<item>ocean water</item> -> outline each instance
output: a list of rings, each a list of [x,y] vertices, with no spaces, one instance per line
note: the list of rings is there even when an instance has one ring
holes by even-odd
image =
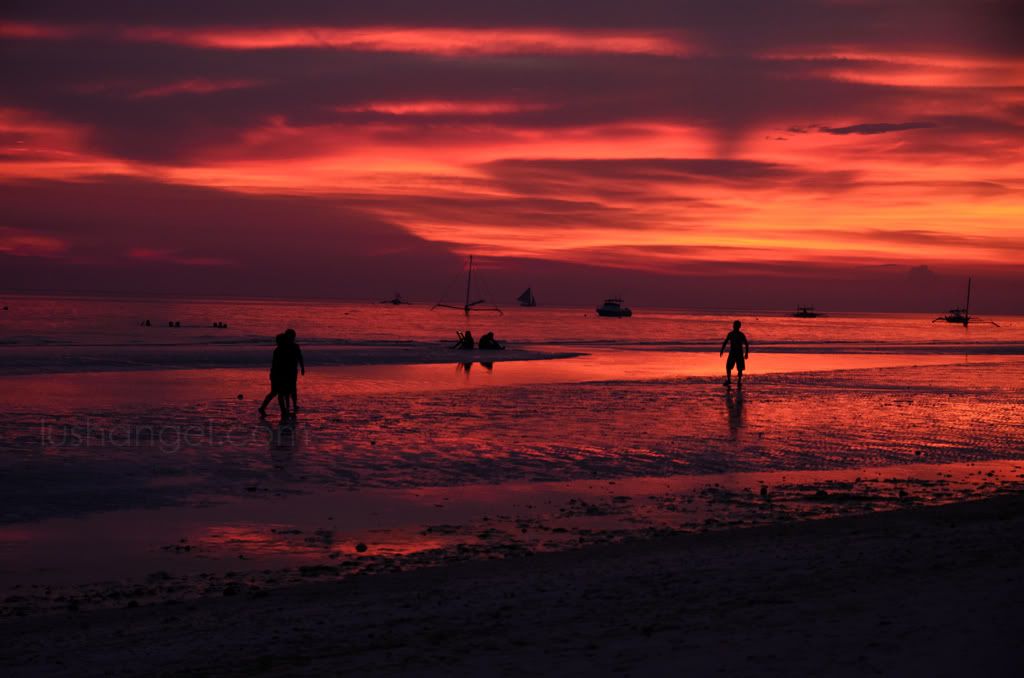
[[[157,569],[194,572],[316,564],[379,567],[390,558],[433,564],[470,552],[498,558],[507,550],[541,550],[623,538],[645,530],[703,529],[708,520],[758,522],[897,508],[908,502],[956,501],[1017,489],[1024,474],[1024,317],[994,317],[1000,325],[953,326],[921,314],[839,314],[800,320],[785,312],[715,313],[635,307],[632,319],[599,318],[590,308],[509,308],[502,316],[369,303],[101,299],[20,296],[1,300],[0,326],[0,591],[8,586],[139,578]],[[288,326],[297,329],[309,367],[299,384],[301,410],[296,422],[286,426],[258,417],[255,406],[266,392],[272,337]],[[752,343],[744,388],[724,389],[719,344],[737,317]],[[478,335],[491,329],[510,349],[498,353],[450,351],[455,330],[468,328]],[[846,498],[826,507],[817,492],[840,488]],[[759,482],[773,487],[771,512],[755,491]],[[366,542],[370,550],[353,561],[354,544]]]
[[[385,346],[400,342],[440,344],[454,339],[456,330],[470,329],[478,336],[487,330],[511,344],[712,347],[724,337],[734,319],[741,319],[752,344],[779,349],[811,346],[825,350],[849,346],[880,350],[917,346],[938,350],[972,347],[976,351],[1016,351],[1024,342],[1024,317],[987,316],[1001,325],[977,324],[966,327],[931,321],[935,316],[923,314],[834,313],[815,319],[792,318],[790,310],[715,312],[635,308],[633,318],[600,318],[591,308],[507,307],[502,314],[483,312],[466,317],[459,310],[432,309],[426,304],[402,306],[374,303],[260,300],[171,300],[18,296],[3,299],[9,310],[0,312],[0,345],[17,346],[88,345],[130,346],[161,345],[268,345],[275,334],[287,327],[295,328],[305,344],[379,344]],[[227,329],[214,329],[215,321],[228,323]],[[180,329],[166,326],[177,320]],[[139,326],[150,319],[152,327]]]

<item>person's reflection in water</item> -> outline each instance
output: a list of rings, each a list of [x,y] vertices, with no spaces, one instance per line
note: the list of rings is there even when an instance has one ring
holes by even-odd
[[[456,372],[463,374],[468,378],[470,374],[473,362],[462,362],[456,364]]]
[[[270,459],[275,470],[286,471],[292,462],[294,453],[298,450],[300,437],[293,423],[285,423],[275,426],[263,419],[262,424],[266,432]]]
[[[732,390],[726,391],[725,398],[728,414],[728,422],[731,440],[736,440],[739,434],[741,428],[745,426],[743,409],[744,405],[744,396],[741,389],[734,393]]]
[[[480,365],[489,372],[493,372],[494,363],[492,362],[481,362]]]

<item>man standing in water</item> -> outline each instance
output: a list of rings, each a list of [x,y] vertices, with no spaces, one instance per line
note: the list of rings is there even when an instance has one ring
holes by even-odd
[[[745,360],[749,355],[749,345],[745,334],[740,331],[741,322],[737,319],[733,324],[733,329],[726,337],[720,350],[720,357],[724,354],[726,344],[730,346],[729,355],[726,366],[727,376],[724,385],[731,386],[731,371],[735,365],[737,372],[737,385],[742,386],[742,377],[745,366]]]

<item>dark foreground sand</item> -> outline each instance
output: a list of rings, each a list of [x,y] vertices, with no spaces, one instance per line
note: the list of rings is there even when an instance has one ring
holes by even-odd
[[[441,674],[878,675],[1020,675],[1024,656],[1024,495],[1011,495],[970,503],[699,535],[689,535],[501,561],[464,563],[436,569],[358,577],[342,582],[181,603],[8,618],[0,622],[0,675],[196,674]]]

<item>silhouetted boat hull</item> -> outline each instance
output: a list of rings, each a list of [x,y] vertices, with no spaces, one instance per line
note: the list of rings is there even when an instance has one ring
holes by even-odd
[[[623,299],[614,298],[605,300],[602,306],[595,308],[596,312],[599,316],[606,317],[632,317],[632,310],[622,305]]]
[[[793,313],[793,317],[800,318],[815,318],[820,317],[824,315],[823,313],[816,312],[813,307],[804,307],[800,306],[802,307],[797,307],[797,311]]]
[[[969,323],[970,317],[966,315],[962,309],[952,309],[948,314],[936,319],[937,320],[942,320],[948,323],[966,325]]]

